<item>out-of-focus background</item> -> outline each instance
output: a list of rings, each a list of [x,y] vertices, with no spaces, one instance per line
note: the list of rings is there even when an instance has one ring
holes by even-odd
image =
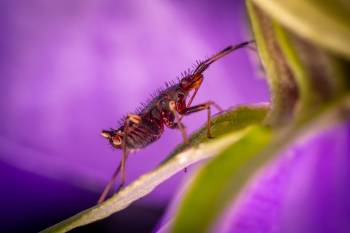
[[[131,112],[156,89],[163,86],[165,81],[173,80],[197,60],[208,56],[231,44],[238,43],[251,38],[245,13],[243,0],[235,1],[226,0],[214,1],[189,1],[67,0],[1,0],[0,5],[0,60],[0,109],[0,170],[1,204],[2,209],[0,232],[37,232],[94,204],[118,163],[120,158],[120,151],[113,150],[100,135],[101,129],[116,127],[118,119],[126,113]],[[205,80],[194,103],[215,100],[223,109],[237,104],[268,101],[266,81],[257,75],[258,64],[254,64],[254,51],[240,50],[214,64],[205,74]],[[156,224],[186,174],[182,173],[173,177],[161,185],[148,196],[136,202],[129,208],[105,220],[78,229],[73,232],[118,232],[149,232]],[[167,129],[160,140],[129,157],[127,164],[127,181],[131,182],[139,176],[155,167],[182,140],[179,131]],[[190,132],[202,125],[206,119],[206,113],[199,113],[185,118],[184,122]]]

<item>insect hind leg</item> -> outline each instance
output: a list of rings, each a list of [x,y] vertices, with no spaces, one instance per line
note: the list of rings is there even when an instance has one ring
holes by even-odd
[[[109,192],[112,188],[116,181],[116,177],[117,177],[120,171],[121,167],[121,162],[120,162],[117,168],[114,172],[111,178],[108,183],[104,189],[104,190],[100,196],[98,200],[98,204],[102,203],[106,198]]]
[[[133,114],[128,114],[128,115],[125,120],[124,127],[124,135],[122,143],[122,156],[121,160],[119,164],[105,188],[98,200],[98,204],[102,203],[106,198],[108,194],[114,185],[116,181],[116,177],[118,176],[119,172],[121,172],[121,182],[116,192],[120,192],[118,191],[124,186],[126,178],[125,169],[126,162],[128,154],[126,142],[127,142],[127,138],[130,126],[130,122],[136,125],[140,124],[141,120],[141,117],[137,115]]]

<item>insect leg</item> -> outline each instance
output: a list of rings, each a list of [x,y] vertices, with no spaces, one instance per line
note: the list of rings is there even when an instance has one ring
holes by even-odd
[[[126,144],[130,126],[130,123],[132,123],[135,125],[136,125],[140,124],[141,120],[141,117],[137,115],[133,114],[128,114],[128,115],[125,121],[124,130],[124,135],[122,143],[122,149],[121,168],[121,183],[118,188],[117,191],[117,193],[120,189],[125,183],[126,177],[125,171],[126,160],[128,155],[127,146]]]
[[[194,92],[191,97],[189,101],[186,106],[187,108],[190,107],[199,89],[199,87],[195,88]],[[179,118],[179,121],[181,121],[183,117],[183,116],[182,114]]]
[[[195,88],[194,92],[191,97],[186,107],[190,107],[198,91],[200,87],[200,86],[196,88]]]
[[[188,143],[188,140],[186,131],[182,123],[181,122],[182,116],[179,117],[177,112],[176,110],[176,106],[175,101],[170,101],[169,103],[169,107],[170,109],[173,113],[175,115],[176,123],[178,126],[180,131],[181,131],[184,142],[184,143]],[[185,174],[187,171],[187,167],[185,167],[184,170]],[[194,98],[195,93],[192,97]],[[197,90],[198,92],[198,89]]]
[[[187,108],[190,107],[198,91],[200,87],[199,85],[197,88],[195,88],[193,93],[190,99],[189,100],[189,101],[186,106]],[[183,117],[182,114],[179,118],[179,121],[181,121]]]
[[[98,204],[102,203],[106,198],[109,192],[114,184],[116,180],[116,178],[120,171],[121,167],[121,162],[120,162],[117,168],[113,174],[110,180],[106,186],[103,192],[100,196],[98,200]]]
[[[106,198],[109,192],[115,183],[116,182],[116,178],[120,171],[121,171],[121,183],[118,188],[117,193],[120,189],[125,183],[125,168],[126,160],[128,155],[126,145],[127,136],[127,132],[129,131],[130,122],[132,122],[135,124],[139,124],[141,120],[141,118],[137,115],[132,114],[128,114],[128,115],[125,121],[124,132],[124,137],[122,143],[122,156],[121,161],[116,169],[107,185],[98,200],[98,204],[102,203]]]
[[[181,119],[178,115],[178,114],[176,110],[176,105],[175,101],[170,101],[169,103],[169,107],[171,111],[172,111],[174,115],[176,120],[176,124],[177,124],[180,131],[182,135],[184,142],[185,143],[189,142],[188,141],[187,134],[185,129],[182,123],[181,124]]]
[[[216,103],[212,101],[208,101],[208,102],[190,107],[184,109],[181,113],[183,115],[190,115],[190,114],[204,110],[207,110],[207,136],[208,138],[212,138],[211,129],[211,106],[214,106],[218,111],[222,111],[222,110]]]

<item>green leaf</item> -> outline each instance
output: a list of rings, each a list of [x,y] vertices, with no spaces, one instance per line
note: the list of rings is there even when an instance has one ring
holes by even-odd
[[[299,101],[301,104],[300,108],[303,110],[318,101],[318,97],[314,94],[315,90],[313,90],[313,86],[308,75],[309,75],[305,68],[305,67],[296,51],[292,43],[288,37],[287,33],[277,22],[273,22],[273,28],[275,32],[276,41],[277,41],[280,47],[282,52],[285,56],[287,58],[286,61],[292,71],[299,90]]]
[[[268,16],[254,5],[251,1],[246,1],[247,7],[256,44],[261,60],[263,66],[265,70],[270,89],[271,101],[271,111],[269,112],[266,121],[269,125],[278,126],[282,125],[290,121],[293,116],[294,109],[298,96],[298,92],[294,77],[284,55],[281,51],[278,43],[275,37],[275,33],[272,26],[272,22]]]
[[[258,50],[268,77],[269,84],[271,92],[271,98],[272,106],[267,118],[266,122],[274,126],[283,126],[301,118],[309,116],[326,102],[345,94],[349,91],[349,61],[328,52],[303,39],[295,33],[281,26],[280,23],[273,19],[259,7],[250,0],[246,2],[249,15]]]
[[[267,146],[271,138],[271,131],[261,126],[251,127],[247,134],[220,154],[217,158],[207,164],[199,173],[190,188],[180,207],[180,210],[174,223],[174,227],[172,232],[176,233],[189,232],[205,232],[221,212],[229,203],[233,195],[238,195],[241,186],[246,183],[252,168],[253,168],[257,156],[263,156],[260,152]]]
[[[348,1],[338,0],[329,1],[325,0],[305,0],[301,1],[289,0],[253,0],[255,3],[275,19],[275,20],[300,36],[308,40],[341,56],[350,58],[350,48],[349,44],[350,32],[350,4]]]
[[[350,90],[349,86],[349,67],[350,63],[341,57],[338,57],[318,47],[303,39],[296,34],[284,28],[274,20],[272,26],[277,43],[281,52],[286,59],[286,63],[290,68],[298,89],[298,99],[294,115],[294,122],[304,118],[308,118],[330,101],[330,102],[347,94]]]
[[[249,132],[248,126],[263,121],[268,109],[267,105],[257,105],[252,107],[246,106],[242,106],[232,109],[214,117],[212,126],[215,139],[209,140],[203,136],[207,127],[204,127],[191,136],[189,145],[180,145],[177,150],[176,154],[171,154],[167,160],[154,170],[142,176],[113,196],[109,199],[102,203],[84,211],[45,230],[42,232],[66,232],[76,227],[88,224],[107,217],[114,213],[124,209],[133,202],[148,194],[161,183],[185,168],[194,163],[214,156],[239,139]]]

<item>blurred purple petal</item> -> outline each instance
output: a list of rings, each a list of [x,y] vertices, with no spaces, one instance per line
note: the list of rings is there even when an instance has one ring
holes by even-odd
[[[348,185],[350,177],[350,122],[327,130],[306,140],[300,139],[281,154],[279,159],[264,169],[254,178],[243,192],[238,200],[217,223],[212,232],[229,233],[247,232],[252,233],[276,233],[280,232],[289,233],[343,233],[350,232],[349,218],[350,214],[350,186]],[[167,216],[163,221],[165,225],[159,228],[161,233],[168,232],[167,224],[171,221],[171,213],[175,212],[175,206],[179,199],[178,197],[173,204]]]

